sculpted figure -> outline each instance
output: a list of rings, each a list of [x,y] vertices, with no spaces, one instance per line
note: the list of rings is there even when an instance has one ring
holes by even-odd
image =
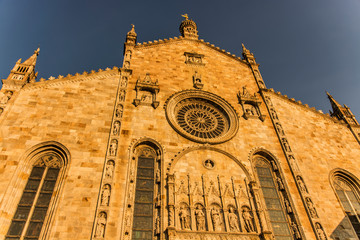
[[[316,210],[312,201],[308,196],[306,199],[306,203],[309,210],[310,214],[312,218],[316,218],[318,217],[317,214]]]
[[[239,232],[240,230],[238,222],[238,218],[233,208],[230,208],[229,211],[228,217],[229,221],[229,225],[230,231],[235,232]]]
[[[183,209],[185,208],[183,207],[182,206],[179,212],[180,221],[181,225],[181,229],[186,230],[186,229],[190,229],[190,223],[188,214],[187,210]]]
[[[276,123],[276,125],[278,132],[282,135],[284,135],[284,132],[281,125],[279,124],[281,123]]]
[[[156,181],[157,183],[161,182],[161,176],[160,169],[157,169],[156,172]]]
[[[320,240],[325,240],[327,239],[325,233],[322,228],[322,226],[318,223],[316,223],[316,229],[318,236]]]
[[[197,206],[195,210],[195,214],[196,226],[198,231],[204,231],[206,230],[205,225],[205,216],[203,211],[201,207],[199,206]]]
[[[160,218],[158,215],[156,218],[156,232],[155,230],[156,234],[160,234]]]
[[[125,92],[125,90],[121,90],[119,96],[119,101],[125,101],[126,90]]]
[[[122,105],[118,105],[117,110],[116,108],[116,113],[115,114],[117,118],[121,118],[123,113],[123,109]]]
[[[275,161],[271,161],[271,165],[272,165],[274,171],[277,171],[278,169],[277,165],[276,165]]]
[[[298,229],[297,225],[293,222],[291,224],[291,228],[294,236],[295,236],[296,239],[301,239],[301,236]]]
[[[105,185],[101,196],[101,205],[106,206],[110,205],[109,204],[110,196],[110,189],[109,185]]]
[[[271,109],[271,112],[273,119],[278,119],[277,115],[274,109]]]
[[[285,198],[284,200],[285,206],[287,210],[288,213],[292,213],[293,211],[290,205],[290,201],[289,203],[288,199]]]
[[[113,140],[110,145],[110,147],[109,152],[111,156],[115,156],[116,155],[117,145],[117,141],[115,140]]]
[[[305,185],[301,177],[299,176],[297,176],[297,180],[299,187],[302,192],[307,192],[307,190]]]
[[[114,135],[118,135],[120,131],[120,122],[119,121],[115,121],[113,128],[113,133]]]
[[[277,185],[278,183],[279,190],[284,190],[285,188],[283,183],[280,177],[276,177]]]
[[[252,219],[254,218],[252,216],[249,209],[245,208],[244,208],[242,213],[243,221],[244,219],[245,228],[247,232],[254,232],[254,228]]]
[[[283,145],[285,149],[285,151],[290,152],[291,150],[287,140],[284,138],[282,140]]]
[[[215,231],[222,231],[222,229],[221,225],[222,225],[221,219],[220,212],[218,209],[214,208],[211,210],[211,214],[214,230]]]
[[[8,91],[4,93],[2,92],[0,92],[0,104],[6,104],[10,99],[12,95],[12,92],[10,91]]]
[[[101,212],[98,217],[97,223],[96,226],[95,237],[99,237],[102,238],[104,237],[106,222],[106,214],[103,212]]]
[[[106,169],[105,176],[106,178],[110,178],[111,179],[113,174],[114,162],[112,161],[108,161],[107,166],[106,164]]]

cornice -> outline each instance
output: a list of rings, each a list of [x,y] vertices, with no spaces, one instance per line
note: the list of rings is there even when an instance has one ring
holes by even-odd
[[[93,70],[89,73],[85,71],[81,74],[77,73],[75,75],[71,75],[69,74],[65,77],[64,77],[60,75],[56,78],[54,77],[50,77],[50,78],[46,80],[42,78],[41,78],[39,82],[29,83],[24,86],[22,90],[23,91],[27,91],[35,89],[39,89],[49,87],[55,86],[59,86],[70,83],[82,82],[105,77],[109,77],[119,75],[120,68],[116,67],[111,68],[113,69],[107,68],[105,70],[99,69],[97,72]]]
[[[160,45],[166,44],[170,44],[183,41],[193,42],[198,44],[202,44],[206,46],[235,60],[247,66],[249,66],[247,62],[245,61],[240,57],[230,53],[225,50],[218,47],[213,44],[206,42],[202,39],[195,39],[185,38],[181,36],[177,37],[175,37],[167,39],[162,39],[151,41],[141,43],[137,43],[135,46],[136,49],[148,48],[152,48],[157,46]]]

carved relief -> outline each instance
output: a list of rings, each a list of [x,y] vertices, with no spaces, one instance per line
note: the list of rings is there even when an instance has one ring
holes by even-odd
[[[197,231],[206,231],[205,220],[205,215],[204,210],[201,204],[198,204],[196,207],[195,211],[195,215],[196,227]]]
[[[243,207],[242,210],[242,217],[244,222],[245,230],[248,232],[254,232],[255,230],[253,222],[253,217],[251,212],[249,208],[247,207]]]
[[[228,215],[229,227],[231,232],[240,232],[239,221],[239,220],[234,208],[230,206]]]
[[[211,208],[211,218],[213,225],[213,230],[216,231],[222,231],[223,227],[223,220],[222,213],[220,209],[222,209],[217,204],[213,204]]]
[[[126,91],[127,90],[120,90],[119,97],[119,101],[121,102],[125,101]]]
[[[110,160],[109,160],[106,165],[105,178],[110,179],[112,179],[113,175],[114,165],[115,165],[114,161]]]
[[[103,188],[101,196],[101,205],[104,206],[109,206],[110,197],[111,193],[111,189],[109,184],[106,184]]]
[[[158,84],[158,80],[153,81],[151,78],[149,73],[148,72],[143,80],[139,79],[137,80],[135,88],[136,92],[136,96],[133,102],[133,103],[136,107],[140,105],[141,104],[148,105],[146,104],[153,106],[154,110],[158,107],[159,103],[156,99],[158,93],[160,89]]]
[[[110,156],[116,156],[117,149],[118,145],[118,141],[115,139],[113,139],[110,144],[109,151]]]
[[[3,92],[0,92],[0,104],[6,104],[11,98],[13,94],[13,92],[11,91],[7,91]]]
[[[124,63],[124,67],[125,69],[129,69],[130,67],[130,61],[125,61]]]
[[[97,219],[95,234],[95,237],[100,238],[104,238],[105,233],[106,221],[107,216],[105,212],[100,212]]]
[[[271,107],[270,112],[271,114],[273,119],[278,120],[278,117],[275,110],[272,108]]]
[[[307,192],[307,189],[305,185],[301,176],[298,176],[296,177],[300,191],[305,192]]]
[[[283,183],[280,177],[276,177],[276,181],[278,185],[279,190],[281,191],[285,190],[284,184]]]
[[[292,213],[293,213],[292,207],[291,206],[289,200],[285,198],[284,201],[284,203],[288,214],[289,212],[289,214]]]
[[[237,95],[239,102],[241,105],[243,109],[243,116],[245,119],[254,118],[260,118],[261,122],[265,120],[265,115],[262,114],[259,107],[262,102],[257,98],[256,93],[255,93],[251,96],[245,86],[243,86],[243,92],[239,91]]]
[[[204,85],[202,82],[201,77],[195,70],[195,74],[193,76],[193,84],[194,88],[198,89],[202,89]]]
[[[281,140],[283,145],[286,152],[291,152],[291,149],[288,142],[286,138],[282,138]]]
[[[189,209],[187,205],[185,204],[183,204],[180,208],[179,213],[180,225],[182,230],[189,230],[191,229],[190,226],[191,221]]]
[[[317,234],[319,238],[319,240],[326,240],[327,238],[325,233],[320,223],[316,223],[315,226]]]
[[[126,76],[123,76],[120,83],[120,87],[125,88],[127,87],[128,79]]]
[[[185,63],[189,64],[204,65],[203,60],[204,55],[198,54],[194,52],[193,53],[187,52],[184,53],[186,59],[185,62]]]
[[[279,134],[281,135],[285,135],[285,134],[282,127],[280,123],[276,123],[275,126],[276,124],[276,128]]]
[[[123,112],[123,105],[119,104],[118,103],[115,113],[115,117],[118,118],[122,118]]]
[[[294,237],[296,238],[294,239],[301,239],[301,236],[299,230],[297,226],[293,221],[291,224],[291,226],[292,232]]]
[[[208,169],[213,169],[215,166],[215,162],[213,161],[214,160],[208,159],[204,161],[204,167]]]
[[[127,50],[125,54],[125,60],[131,60],[132,55],[132,51],[131,50]]]
[[[316,210],[312,201],[309,197],[307,197],[305,198],[307,207],[312,218],[318,218],[318,216]]]
[[[113,135],[118,135],[120,131],[120,121],[116,121],[114,122],[113,131]]]

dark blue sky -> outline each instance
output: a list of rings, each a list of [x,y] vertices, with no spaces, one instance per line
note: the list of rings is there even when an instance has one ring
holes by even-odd
[[[135,24],[138,35],[138,42],[142,42],[179,36],[178,26],[182,20],[181,14],[187,13],[197,23],[200,38],[232,53],[241,56],[241,42],[256,55],[263,77],[268,87],[322,110],[327,113],[330,107],[324,91],[328,91],[342,104],[347,104],[360,121],[360,21],[360,0],[304,0],[300,1],[286,0],[266,0],[186,1],[145,1],[55,0],[0,0],[0,78],[6,78],[14,64],[20,58],[27,59],[39,45],[41,49],[37,64],[38,78],[79,73],[96,69],[121,65],[123,45],[126,33],[130,30],[130,24]]]

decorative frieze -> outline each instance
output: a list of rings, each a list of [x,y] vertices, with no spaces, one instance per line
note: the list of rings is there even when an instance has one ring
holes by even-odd
[[[188,64],[192,64],[202,66],[206,65],[203,62],[204,55],[193,52],[184,52],[185,58],[185,63]]]

